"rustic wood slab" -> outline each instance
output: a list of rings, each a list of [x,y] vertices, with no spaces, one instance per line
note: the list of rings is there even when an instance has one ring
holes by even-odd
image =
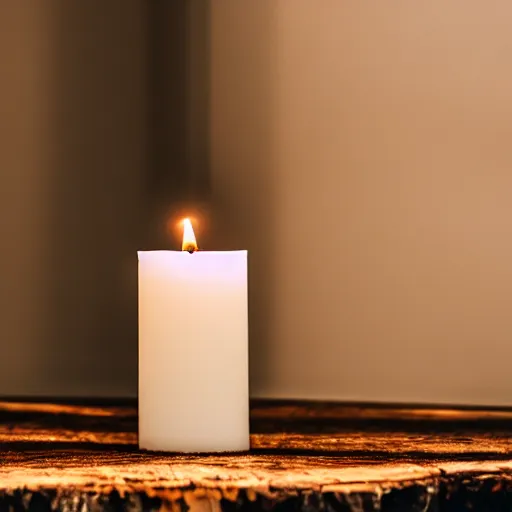
[[[85,405],[4,401],[0,405],[0,510],[143,510],[158,509],[181,510],[284,510],[365,511],[512,510],[512,410],[437,409],[421,407],[388,407],[282,402],[255,402],[251,409],[251,451],[243,454],[187,455],[143,452],[137,449],[137,411],[133,405]]]

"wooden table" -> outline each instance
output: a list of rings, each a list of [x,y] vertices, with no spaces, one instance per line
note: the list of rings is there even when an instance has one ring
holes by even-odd
[[[142,452],[137,449],[137,418],[135,405],[83,405],[2,401],[0,407],[0,510],[43,510],[58,509],[85,512],[89,510],[206,510],[383,511],[512,510],[512,411],[373,407],[287,402],[255,402],[251,409],[251,453],[212,455],[186,455]]]

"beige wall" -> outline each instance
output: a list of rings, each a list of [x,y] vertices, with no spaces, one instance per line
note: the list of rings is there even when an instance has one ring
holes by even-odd
[[[507,2],[409,1],[364,2],[259,0],[255,1],[215,0],[211,8],[211,160],[213,189],[219,213],[218,240],[227,247],[248,247],[251,265],[251,388],[254,396],[512,405],[512,382],[509,372],[512,349],[512,67],[511,5]]]
[[[119,395],[136,393],[137,358],[136,249],[140,245],[147,185],[146,139],[147,19],[143,1],[79,2],[29,0],[25,2],[3,2],[0,7],[0,61],[3,67],[0,88],[0,239],[1,243],[0,330],[2,353],[0,360],[0,395]]]
[[[137,388],[136,249],[172,246],[165,221],[184,204],[200,204],[211,223],[200,238],[205,248],[247,247],[250,251],[251,383],[253,396],[395,401],[512,404],[512,388],[507,370],[512,351],[512,203],[509,198],[512,182],[512,100],[510,5],[503,1],[484,6],[478,1],[378,2],[235,0],[73,2],[29,0],[0,6],[0,226],[2,283],[0,287],[0,395],[134,396]]]

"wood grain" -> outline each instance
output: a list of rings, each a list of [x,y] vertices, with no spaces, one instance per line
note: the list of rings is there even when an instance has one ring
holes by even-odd
[[[142,452],[137,449],[137,410],[131,405],[113,405],[33,403],[2,401],[0,407],[0,508],[88,510],[114,509],[227,510],[417,510],[476,510],[512,509],[512,416],[511,411],[360,406],[353,405],[255,402],[251,409],[251,451],[245,454],[205,454],[189,455]]]

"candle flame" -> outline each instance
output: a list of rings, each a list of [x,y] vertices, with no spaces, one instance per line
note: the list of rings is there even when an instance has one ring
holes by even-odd
[[[183,236],[182,251],[188,251],[190,254],[198,250],[198,248],[195,236],[193,229],[192,224],[189,218],[185,218],[183,221]]]

